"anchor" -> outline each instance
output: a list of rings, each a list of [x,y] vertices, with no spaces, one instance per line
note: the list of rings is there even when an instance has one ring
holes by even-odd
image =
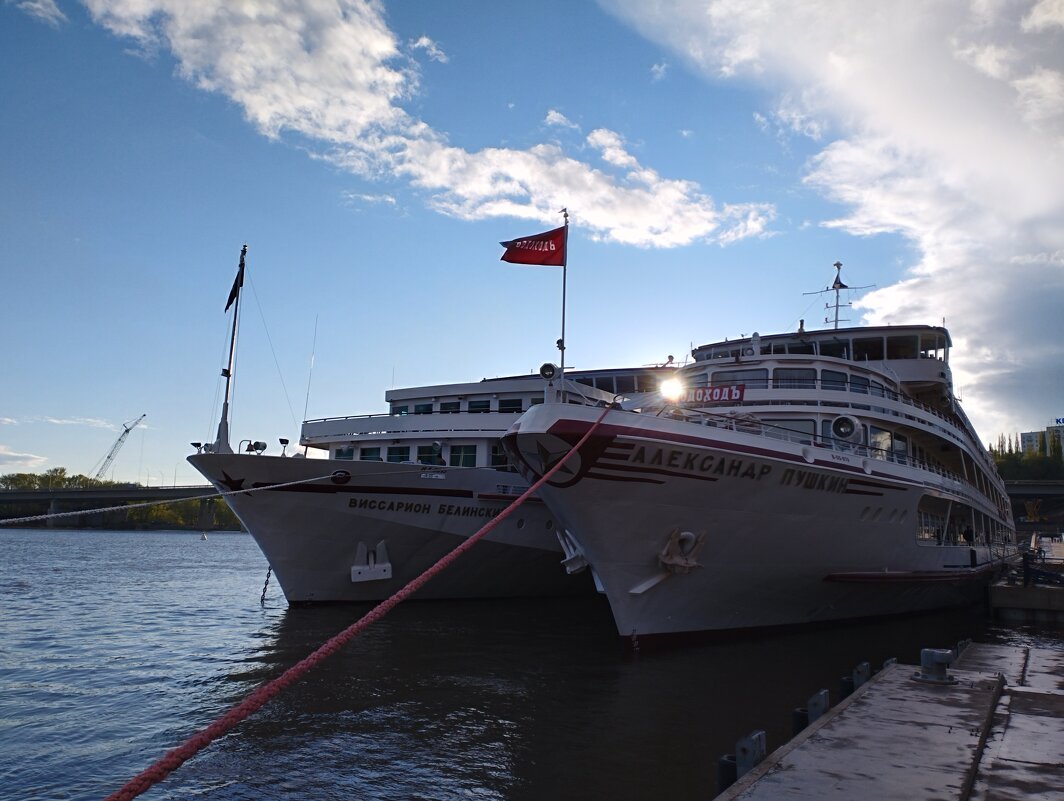
[[[370,550],[365,543],[360,541],[356,549],[355,561],[351,568],[351,582],[358,583],[392,578],[392,566],[389,560],[385,541],[381,540],[374,550]]]
[[[674,528],[665,545],[658,554],[658,563],[663,570],[629,589],[629,594],[635,595],[642,594],[671,576],[687,574],[694,568],[703,567],[696,559],[705,542],[705,532],[695,533]]]

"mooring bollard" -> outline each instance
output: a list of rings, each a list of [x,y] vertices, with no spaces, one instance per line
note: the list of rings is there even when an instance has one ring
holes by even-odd
[[[957,679],[948,673],[947,668],[956,658],[956,653],[948,649],[938,649],[926,648],[921,650],[921,669],[912,676],[914,680],[934,684],[957,684]]]
[[[859,664],[854,668],[853,677],[854,689],[858,688],[871,679],[871,672],[870,663],[866,661]]]
[[[767,744],[766,733],[762,730],[756,730],[749,735],[737,741],[736,746],[736,755],[737,776],[741,777],[747,773],[763,760],[767,753]]]
[[[727,754],[719,758],[717,765],[717,794],[722,793],[737,780],[737,769],[736,758],[734,754]]]
[[[826,713],[830,705],[828,689],[822,689],[809,698],[805,707],[795,708],[792,712],[792,736],[795,736]]]
[[[828,689],[821,689],[807,700],[807,706],[809,723],[813,723],[827,712],[830,706],[830,701]]]
[[[854,692],[854,680],[852,676],[844,676],[840,678],[840,701],[846,698]]]

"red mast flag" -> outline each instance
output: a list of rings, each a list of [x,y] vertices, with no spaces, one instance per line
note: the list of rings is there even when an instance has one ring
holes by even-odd
[[[566,227],[562,226],[547,232],[500,243],[506,250],[500,260],[513,263],[552,266],[565,266]]]
[[[224,311],[227,312],[237,298],[243,285],[244,277],[244,271],[245,267],[244,258],[245,249],[241,254],[238,273],[235,279],[226,303]]]

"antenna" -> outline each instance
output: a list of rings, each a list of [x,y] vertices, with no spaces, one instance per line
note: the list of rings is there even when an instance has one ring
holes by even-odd
[[[314,365],[316,349],[316,340],[318,324],[318,315],[316,315],[314,329],[310,362],[308,372],[308,378],[303,418],[304,422],[307,418],[307,412],[309,405],[309,398],[311,386],[311,382]]]
[[[840,308],[852,306],[850,302],[840,303],[840,293],[843,289],[854,291],[874,287],[874,284],[855,287],[851,287],[843,283],[841,279],[841,271],[843,264],[838,260],[832,265],[836,270],[836,275],[832,285],[820,291],[803,293],[803,295],[816,295],[835,292],[834,304],[825,304],[825,309],[834,309],[834,329],[838,330],[839,322],[851,322],[847,319],[840,318],[839,313]],[[832,322],[831,317],[825,317],[824,323]]]

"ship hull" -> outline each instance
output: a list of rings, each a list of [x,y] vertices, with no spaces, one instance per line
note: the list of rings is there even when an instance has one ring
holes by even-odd
[[[524,490],[523,481],[511,473],[479,468],[432,468],[419,465],[221,454],[196,454],[188,461],[225,495],[226,501],[264,553],[288,601],[294,604],[330,602],[371,602],[386,599],[492,520]],[[453,599],[513,597],[554,597],[595,593],[589,575],[568,575],[560,563],[563,556],[552,517],[538,498],[530,498],[477,544],[419,590],[414,599]]]
[[[962,487],[906,466],[655,417],[612,410],[576,455],[538,493],[580,546],[609,598],[619,635],[640,637],[809,624],[851,618],[890,615],[969,604],[982,598],[987,584],[1008,555],[1004,544],[918,542],[915,523],[921,499],[930,494],[940,503],[962,500]],[[530,479],[550,468],[589,429],[601,411],[545,405],[529,412],[512,428],[503,442]]]

